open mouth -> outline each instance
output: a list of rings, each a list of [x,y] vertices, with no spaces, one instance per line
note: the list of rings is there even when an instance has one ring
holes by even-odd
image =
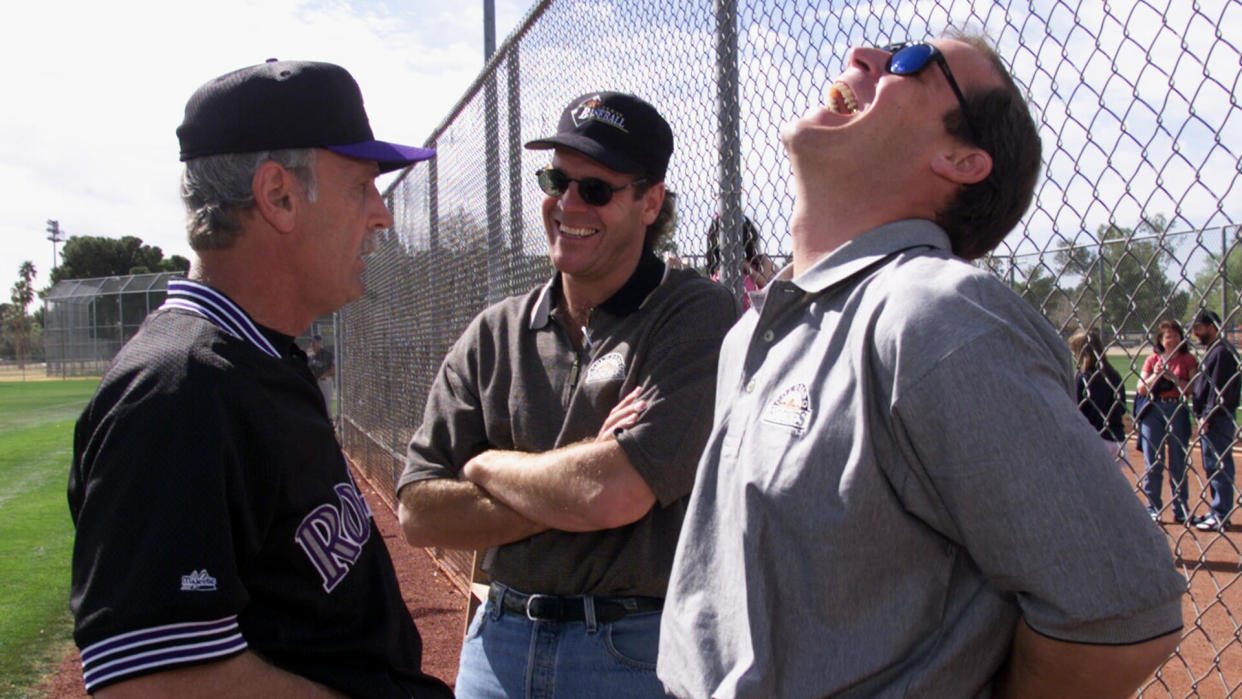
[[[857,114],[860,110],[858,100],[854,92],[846,83],[839,81],[828,87],[826,108],[831,112],[839,115],[850,116]]]
[[[592,228],[580,228],[561,225],[560,230],[561,234],[567,237],[572,238],[581,239],[590,237],[598,233],[598,229]]]

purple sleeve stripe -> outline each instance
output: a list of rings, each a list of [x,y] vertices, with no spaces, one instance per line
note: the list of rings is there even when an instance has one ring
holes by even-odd
[[[84,683],[88,693],[94,693],[99,685],[150,673],[151,670],[159,671],[170,670],[180,666],[196,664],[204,660],[222,659],[245,650],[247,646],[246,641],[239,634],[222,642],[168,648],[118,659],[99,667],[84,672]]]
[[[81,650],[81,656],[84,664],[95,663],[101,658],[123,650],[143,645],[148,645],[174,639],[209,636],[217,636],[237,633],[239,629],[236,614],[216,620],[178,623],[145,628],[116,635],[90,645]]]

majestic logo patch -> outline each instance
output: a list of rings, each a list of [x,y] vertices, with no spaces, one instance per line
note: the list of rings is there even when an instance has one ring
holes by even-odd
[[[206,569],[196,571],[192,571],[190,574],[181,576],[181,591],[215,591],[217,588],[217,580],[208,574]]]
[[[800,435],[806,428],[813,412],[810,405],[809,392],[805,383],[799,383],[786,388],[763,412],[761,419],[765,422],[790,428]]]
[[[595,121],[607,124],[623,132],[629,132],[625,127],[625,116],[614,109],[602,105],[599,94],[582,101],[571,114],[576,128],[588,121]]]
[[[588,384],[623,379],[625,375],[625,358],[620,352],[612,352],[594,361],[589,367],[584,378],[584,383]]]
[[[304,518],[295,532],[295,541],[301,546],[311,563],[322,577],[324,590],[329,593],[343,580],[359,557],[371,533],[371,512],[364,499],[352,483],[340,483],[333,487],[338,497],[338,505],[328,504],[320,505]]]

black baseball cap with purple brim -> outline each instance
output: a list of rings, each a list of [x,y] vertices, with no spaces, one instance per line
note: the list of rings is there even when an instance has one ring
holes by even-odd
[[[358,84],[344,68],[330,63],[299,61],[273,60],[228,73],[212,80],[200,87],[186,104],[184,120],[176,131],[180,144],[180,161],[211,155],[297,148],[322,148],[350,158],[378,162],[380,172],[389,172],[435,156],[434,150],[376,140],[372,132]]]

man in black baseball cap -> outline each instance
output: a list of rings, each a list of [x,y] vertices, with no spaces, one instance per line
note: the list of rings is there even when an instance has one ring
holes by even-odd
[[[190,245],[197,252],[187,279],[169,281],[166,301],[119,352],[76,426],[68,499],[77,531],[73,553],[71,602],[87,691],[128,696],[283,696],[448,697],[448,687],[421,672],[421,640],[404,603],[386,547],[347,466],[306,356],[293,341],[316,319],[361,295],[363,260],[372,233],[393,223],[374,183],[377,174],[431,157],[431,151],[374,140],[356,83],[344,69],[330,64],[274,61],[232,72],[203,85],[188,102],[179,132]]]
[[[1199,424],[1200,442],[1204,471],[1211,484],[1210,511],[1190,520],[1196,528],[1203,531],[1225,531],[1235,505],[1234,494],[1235,466],[1232,455],[1236,432],[1235,417],[1242,393],[1242,377],[1237,349],[1223,336],[1221,318],[1211,309],[1203,309],[1195,316],[1190,331],[1207,350],[1192,384],[1192,405]]]
[[[490,581],[489,596],[470,623],[455,687],[460,696],[640,696],[664,696],[654,672],[664,592],[697,459],[709,431],[718,346],[738,313],[730,293],[691,270],[669,269],[652,252],[660,238],[672,231],[673,197],[664,182],[673,148],[672,130],[652,105],[633,95],[602,91],[578,96],[563,111],[556,134],[527,142],[529,150],[551,150],[550,163],[536,171],[549,252],[556,274],[542,287],[498,303],[478,316],[448,355],[428,397],[424,419],[409,445],[406,469],[397,484],[406,539],[413,545],[487,550],[482,559]]]

